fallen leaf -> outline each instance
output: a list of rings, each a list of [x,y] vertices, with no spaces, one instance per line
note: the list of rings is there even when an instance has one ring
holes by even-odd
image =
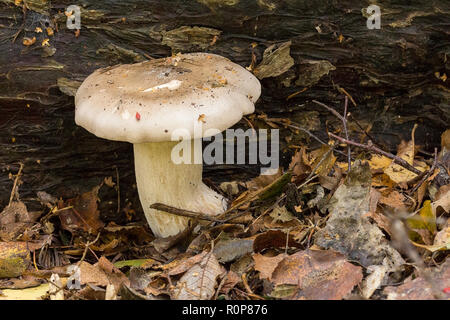
[[[431,204],[433,213],[436,216],[440,215],[444,212],[449,213],[450,211],[450,185],[445,185],[440,188],[436,195],[436,201],[435,201]]]
[[[203,259],[207,254],[207,252],[203,252],[199,254],[194,256],[182,259],[177,260],[172,262],[172,266],[161,266],[163,270],[167,268],[168,267],[169,270],[168,275],[172,276],[180,274],[185,272],[190,269],[195,265],[201,262]]]
[[[272,211],[270,214],[270,218],[271,216],[274,220],[274,222],[279,222],[277,221],[284,222],[288,222],[294,219],[295,217],[287,210],[285,206],[281,207],[280,206],[276,206]]]
[[[450,259],[447,259],[442,265],[434,268],[428,269],[429,277],[432,278],[437,287],[438,292],[435,292],[430,285],[429,281],[425,280],[422,276],[420,276],[411,281],[404,283],[399,286],[392,286],[386,287],[382,292],[387,295],[387,300],[432,300],[436,299],[435,294],[441,295],[443,299],[448,299],[448,295],[443,291],[450,286]]]
[[[286,256],[285,254],[280,254],[276,256],[272,257],[265,256],[258,253],[257,254],[253,254],[253,256],[252,257],[255,263],[255,270],[259,272],[259,277],[262,279],[266,279],[270,281],[271,281],[272,275],[275,269],[278,265]]]
[[[207,300],[212,298],[215,292],[216,281],[219,275],[222,274],[221,266],[212,252],[204,256],[202,261],[191,268],[181,277],[171,295],[174,300]]]
[[[44,279],[29,275],[23,275],[18,278],[12,278],[0,279],[0,289],[22,289],[34,287],[38,286],[44,283],[45,281]]]
[[[97,186],[90,191],[83,194],[75,198],[68,200],[65,204],[61,204],[57,207],[60,209],[70,207],[72,206],[72,208],[60,211],[59,216],[62,228],[73,233],[84,231],[95,235],[99,229],[104,225],[100,218],[100,213],[98,209],[98,192],[101,186]]]
[[[400,255],[387,241],[379,228],[371,223],[367,216],[369,211],[371,182],[371,173],[369,164],[366,162],[355,161],[343,184],[341,184],[335,192],[328,205],[330,215],[325,227],[316,233],[315,239],[315,243],[324,248],[331,248],[346,255],[349,259],[358,261],[362,265],[366,267],[373,265],[381,265],[385,259],[391,262],[393,269],[397,268],[403,264],[403,260]]]
[[[300,77],[296,80],[295,85],[302,87],[310,87],[318,83],[323,76],[327,75],[331,71],[336,70],[336,67],[327,60],[304,60],[300,66],[299,71]]]
[[[25,236],[24,232],[28,238],[32,238],[35,232],[31,229],[38,216],[29,213],[24,203],[19,201],[14,201],[4,209],[0,214],[0,239],[7,241],[21,240]],[[27,238],[22,240],[28,240]]]
[[[253,240],[241,239],[231,239],[229,240],[220,240],[214,247],[213,252],[219,262],[224,263],[233,261],[249,253],[253,253]]]
[[[240,281],[241,283],[241,277],[238,275],[233,271],[229,271],[226,276],[225,280],[220,290],[220,293],[228,294]]]
[[[361,282],[363,276],[361,267],[355,266],[345,260],[344,256],[331,250],[323,251],[306,250],[308,251],[300,251],[292,255],[285,257],[277,266],[272,274],[272,281],[274,285],[297,285],[299,289],[293,298],[298,299],[321,300],[338,300],[342,299],[351,292],[356,285]]]
[[[42,297],[47,294],[50,284],[46,283],[36,287],[17,290],[18,289],[8,289],[2,290],[2,295],[0,295],[0,300],[42,300]]]
[[[28,247],[26,242],[0,242],[0,278],[11,278],[21,276],[31,263],[30,256],[30,250]]]
[[[385,188],[387,189],[382,190],[381,195],[379,202],[394,210],[399,211],[406,211],[406,206],[404,202],[406,199],[402,194],[397,191],[390,188]]]
[[[306,153],[306,149],[307,148],[303,147],[301,149],[294,154],[289,165],[289,169],[292,170],[292,182],[296,182],[303,181],[308,175],[311,171],[311,167],[308,161]]]
[[[268,248],[285,248],[286,244],[290,247],[294,247],[299,248],[301,245],[295,241],[293,235],[286,233],[280,230],[270,230],[268,231],[257,235],[253,243],[253,248],[254,252],[260,252]]]
[[[375,154],[376,155],[372,155],[371,159],[368,161],[371,169],[372,170],[376,171],[381,169],[382,170],[386,169],[387,168],[391,165],[392,161],[393,160],[383,155],[379,155]]]
[[[411,217],[407,218],[407,224],[410,229],[414,232],[419,234],[424,243],[428,245],[432,244],[432,240],[434,236],[437,231],[436,221],[436,217],[433,212],[430,200],[426,200],[423,206],[418,213]],[[418,237],[412,237],[411,240],[416,240]]]
[[[415,151],[415,147],[414,140],[410,140],[412,141],[406,142],[402,141],[398,148],[397,156],[401,158],[420,171],[424,171],[428,169],[428,166],[423,162],[418,161],[414,161]],[[384,173],[388,175],[390,179],[398,184],[402,183],[406,183],[411,180],[417,177],[417,174],[414,173],[392,161],[390,166],[384,169]]]
[[[311,154],[314,158],[315,159],[311,166],[311,168],[315,168],[315,173],[319,175],[319,176],[323,175],[326,176],[331,170],[336,160],[336,158],[334,155],[332,149],[331,151],[331,146],[327,145],[322,145],[321,149],[316,150]]]
[[[265,50],[263,55],[263,59],[259,65],[255,68],[253,72],[259,79],[263,79],[269,77],[273,77],[278,76],[284,73],[290,69],[294,64],[294,59],[290,55],[290,51],[291,41],[287,41],[278,45],[272,45]]]

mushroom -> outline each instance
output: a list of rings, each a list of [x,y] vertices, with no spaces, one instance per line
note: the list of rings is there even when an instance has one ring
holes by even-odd
[[[243,115],[253,113],[255,101],[259,98],[261,90],[259,81],[244,68],[219,55],[203,53],[190,53],[133,64],[113,66],[97,70],[85,79],[75,95],[75,122],[97,136],[104,139],[131,142],[134,146],[135,172],[139,197],[148,223],[154,234],[159,237],[173,236],[181,232],[187,227],[189,218],[175,215],[149,208],[152,204],[157,202],[182,209],[216,215],[224,212],[228,203],[223,197],[206,186],[202,181],[202,163],[173,163],[173,149],[179,142],[181,136],[201,148],[201,137],[209,137],[230,127],[239,121]]]

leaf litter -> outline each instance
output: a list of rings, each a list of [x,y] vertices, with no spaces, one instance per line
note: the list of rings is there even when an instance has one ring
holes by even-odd
[[[36,193],[43,210],[36,212],[28,212],[27,203],[19,199],[22,165],[14,180],[11,201],[0,213],[0,287],[3,295],[0,299],[48,299],[59,300],[98,299],[102,300],[127,299],[229,299],[234,300],[257,299],[441,299],[447,299],[450,285],[448,254],[450,250],[450,176],[449,129],[442,134],[441,150],[432,156],[424,156],[414,141],[415,126],[411,133],[411,140],[402,142],[394,155],[381,149],[345,117],[339,116],[346,129],[351,129],[348,138],[339,137],[339,132],[329,132],[329,141],[325,142],[312,135],[310,130],[288,119],[270,118],[264,114],[255,114],[247,119],[255,127],[260,124],[285,131],[293,142],[287,148],[291,162],[271,175],[262,175],[247,181],[233,181],[222,183],[219,187],[229,200],[228,210],[216,220],[203,224],[193,224],[182,234],[161,240],[154,237],[145,222],[139,220],[103,221],[101,190],[109,188],[118,192],[118,187],[111,177],[107,177],[92,189],[68,199],[42,191]],[[262,77],[277,76],[270,70],[272,57],[282,54],[288,59],[290,43],[266,51],[266,61],[257,67]],[[301,133],[322,143],[313,149]],[[123,211],[132,210],[133,204],[127,204]]]

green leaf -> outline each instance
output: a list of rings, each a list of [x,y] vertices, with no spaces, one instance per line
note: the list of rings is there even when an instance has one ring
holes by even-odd
[[[113,264],[116,268],[129,267],[141,267],[145,265],[150,265],[154,263],[156,261],[152,259],[135,259],[133,260],[129,260],[119,261]]]

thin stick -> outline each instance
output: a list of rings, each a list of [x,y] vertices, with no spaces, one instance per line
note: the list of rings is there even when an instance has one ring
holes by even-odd
[[[96,235],[98,236],[93,241],[86,243],[85,249],[81,258],[78,263],[78,265],[79,267],[84,260],[86,256],[88,250],[91,245],[98,241],[99,238],[101,233],[100,232]]]
[[[327,145],[327,143],[322,140],[308,130],[300,126],[291,124],[291,123],[295,123],[294,122],[288,123],[283,119],[269,118],[268,120],[272,122],[279,123],[284,126],[289,127],[293,129],[299,130],[304,132],[317,141],[321,144],[323,145]],[[333,150],[340,154],[347,156],[346,154],[338,150]]]
[[[356,124],[359,128],[370,140],[375,141],[377,140],[375,139],[368,133],[366,129],[364,129],[357,119],[354,117],[352,113],[349,113],[349,116],[354,123],[356,123]]]
[[[15,179],[13,185],[10,197],[8,206],[10,206],[13,200],[14,196],[17,192],[16,190],[18,182],[19,179],[23,169],[24,165],[23,163],[20,163],[20,167],[17,174]]]
[[[334,109],[316,100],[313,100],[313,102],[325,108],[338,118],[343,122],[345,121],[343,117]]]
[[[115,165],[116,174],[116,178],[117,182],[116,182],[117,200],[118,204],[117,205],[117,212],[119,215],[121,206],[120,199],[120,183],[118,167],[116,166]]]
[[[345,98],[344,109],[343,124],[345,135],[347,140],[349,140],[349,138],[347,126],[347,118],[348,102],[348,98],[346,95]],[[350,145],[347,145],[348,161],[348,168],[347,172],[349,172],[351,169],[351,149]]]
[[[408,193],[410,194],[414,194],[420,187],[431,175],[434,171],[437,165],[437,148],[435,148],[434,153],[434,161],[429,171],[424,175],[423,176],[419,183]]]
[[[316,100],[313,100],[313,102],[325,108],[329,111],[339,119],[340,119],[343,125],[345,135],[347,140],[349,140],[348,130],[347,125],[347,119],[348,101],[348,97],[346,94],[345,96],[344,111],[344,115],[342,116],[334,109],[328,106],[327,105]],[[350,171],[351,167],[351,148],[349,144],[347,144],[347,150],[348,166],[348,170],[346,171]]]
[[[150,206],[151,209],[153,209],[166,212],[172,214],[201,220],[205,220],[215,222],[220,222],[222,221],[218,219],[204,213],[191,211],[177,208],[173,207],[160,203],[155,203]]]
[[[382,150],[372,144],[370,140],[368,144],[362,144],[343,138],[332,133],[329,133],[330,136],[344,143],[353,145],[360,148],[380,154],[385,156],[391,159],[396,163],[408,170],[414,173],[419,175],[423,173],[408,163],[408,162],[401,158],[392,154]]]

